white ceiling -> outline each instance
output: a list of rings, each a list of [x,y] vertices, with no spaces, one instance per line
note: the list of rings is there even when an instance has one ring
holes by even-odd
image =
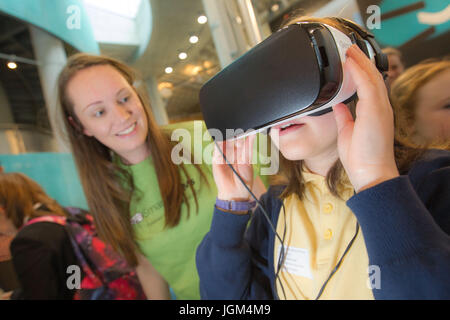
[[[171,121],[189,118],[201,118],[198,93],[202,85],[211,77],[220,70],[219,60],[214,46],[208,23],[201,25],[197,23],[197,17],[204,13],[202,0],[149,0],[152,8],[153,26],[149,45],[142,57],[132,65],[145,77],[155,77],[157,83],[166,82],[172,85],[172,95],[166,101],[166,109]],[[261,23],[266,23],[281,16],[290,7],[294,6],[303,8],[306,14],[318,9],[330,0],[252,0],[257,15]],[[194,34],[199,37],[199,42],[195,44],[189,44],[189,37]],[[187,52],[188,58],[182,61],[177,58],[180,51]],[[275,12],[270,10],[273,4],[279,4],[279,10]],[[173,68],[173,73],[165,74],[164,69],[169,66]]]
[[[198,103],[198,91],[203,83],[220,69],[208,24],[201,25],[197,21],[197,17],[204,13],[202,0],[150,0],[153,19],[153,27],[149,45],[147,49],[139,59],[132,65],[141,73],[144,78],[155,77],[158,83],[165,82],[172,84],[172,96],[167,101],[166,108],[171,120],[185,119],[191,117],[198,118],[200,110]],[[192,35],[197,35],[200,40],[195,44],[191,44],[188,39]],[[178,55],[182,50],[188,54],[187,60],[179,60]],[[164,69],[169,66],[173,68],[173,73],[165,74]]]

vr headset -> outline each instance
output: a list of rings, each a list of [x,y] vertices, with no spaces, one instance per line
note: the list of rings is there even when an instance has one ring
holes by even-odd
[[[199,97],[202,111],[206,125],[214,139],[218,141],[239,138],[255,132],[265,131],[271,127],[292,119],[308,115],[319,115],[332,111],[331,107],[341,102],[348,102],[357,95],[355,86],[350,76],[343,71],[347,50],[354,42],[374,62],[381,74],[389,69],[387,59],[374,39],[373,35],[352,22],[341,18],[334,18],[348,30],[348,35],[329,25],[316,22],[300,22],[281,29],[273,34],[222,70],[202,86]],[[221,135],[212,133],[212,129],[220,130]]]

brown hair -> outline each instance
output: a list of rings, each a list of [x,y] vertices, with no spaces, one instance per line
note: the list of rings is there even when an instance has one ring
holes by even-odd
[[[416,120],[417,91],[421,88],[437,75],[446,70],[450,70],[450,60],[448,57],[441,60],[435,59],[429,59],[409,68],[395,80],[391,88],[390,97],[394,112],[396,127],[395,133],[397,140],[401,141],[405,144],[412,145],[416,145],[420,142],[413,141],[418,134],[415,124]],[[441,146],[442,141],[430,142],[427,146],[437,147]]]
[[[0,173],[0,206],[2,206],[6,212],[7,218],[11,220],[16,228],[22,227],[25,218],[30,219],[46,215],[55,215],[64,216],[66,215],[63,209],[54,199],[50,198],[39,184],[22,173]],[[42,205],[34,209],[34,206],[39,203]],[[49,210],[41,210],[44,208]]]
[[[287,159],[280,153],[280,174],[272,180],[275,184],[285,184],[287,185],[280,197],[283,199],[292,194],[296,194],[299,199],[303,199],[305,188],[304,180],[302,174],[305,165],[303,160],[292,161]],[[340,160],[338,159],[329,170],[326,176],[326,180],[327,186],[332,194],[337,197],[340,197],[339,191],[343,182],[348,179]],[[299,22],[320,22],[331,26],[347,34],[350,28],[345,26],[335,18],[331,17],[322,18],[308,17],[299,15],[294,12],[281,26],[280,28]],[[395,149],[396,162],[398,167],[401,172],[405,172],[409,168],[409,164],[420,155],[423,151],[396,144]],[[356,100],[347,104],[354,118],[355,118]],[[355,31],[355,36],[360,36]]]
[[[401,61],[402,59],[402,55],[401,51],[395,48],[391,47],[385,47],[387,48],[383,48],[382,51],[385,55],[394,55],[398,56]]]
[[[62,109],[64,126],[70,141],[73,153],[90,210],[94,217],[98,233],[101,238],[124,256],[130,265],[136,266],[138,247],[134,239],[134,232],[131,224],[129,208],[132,196],[135,189],[131,174],[115,162],[111,150],[94,138],[83,134],[82,126],[73,109],[73,104],[67,93],[67,87],[70,81],[78,71],[94,66],[109,65],[119,72],[136,92],[143,106],[148,122],[148,130],[147,141],[157,176],[159,188],[164,203],[165,219],[165,227],[174,227],[180,222],[181,214],[181,206],[183,202],[187,205],[189,215],[189,203],[186,193],[187,189],[182,184],[180,169],[188,179],[188,174],[184,165],[177,166],[171,160],[172,143],[169,136],[163,132],[156,123],[150,110],[150,103],[145,90],[140,86],[135,85],[139,81],[134,70],[118,60],[107,57],[79,53],[69,58],[66,65],[59,76],[58,87],[60,105]],[[188,185],[194,196],[197,209],[198,205],[197,197],[193,185]],[[206,180],[201,168],[196,166],[202,178]]]

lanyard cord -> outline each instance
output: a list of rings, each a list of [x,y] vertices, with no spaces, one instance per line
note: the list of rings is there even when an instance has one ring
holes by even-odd
[[[359,232],[359,224],[360,223],[356,222],[356,230],[355,234],[347,246],[347,247],[344,252],[340,259],[334,268],[331,272],[329,276],[322,286],[315,300],[318,300],[324,292],[325,288],[329,281],[332,277],[337,271],[341,264],[344,258],[352,246]]]
[[[283,213],[284,217],[284,229],[283,236],[281,244],[281,251],[278,258],[277,266],[277,270],[275,276],[275,282],[278,280],[280,286],[283,293],[284,298],[286,301],[286,294],[281,280],[279,276],[280,271],[284,263],[285,257],[285,251],[284,242],[286,234],[286,216],[284,202],[282,202]],[[276,286],[275,285],[275,290],[278,300],[280,300],[277,291]]]

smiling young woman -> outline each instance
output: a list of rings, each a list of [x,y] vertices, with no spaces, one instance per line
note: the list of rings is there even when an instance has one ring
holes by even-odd
[[[156,124],[150,111],[150,103],[133,70],[117,60],[102,56],[95,56],[81,53],[70,57],[59,78],[59,98],[64,126],[67,133],[90,210],[94,217],[99,235],[125,257],[129,264],[136,267],[143,286],[150,283],[150,293],[160,292],[155,298],[169,298],[168,285],[172,288],[179,299],[195,299],[199,297],[197,273],[194,260],[196,247],[209,227],[211,219],[210,211],[201,208],[213,206],[215,195],[205,186],[212,182],[210,171],[204,165],[188,164],[175,165],[171,159],[171,151],[174,144],[170,139],[171,130],[160,127]]]

